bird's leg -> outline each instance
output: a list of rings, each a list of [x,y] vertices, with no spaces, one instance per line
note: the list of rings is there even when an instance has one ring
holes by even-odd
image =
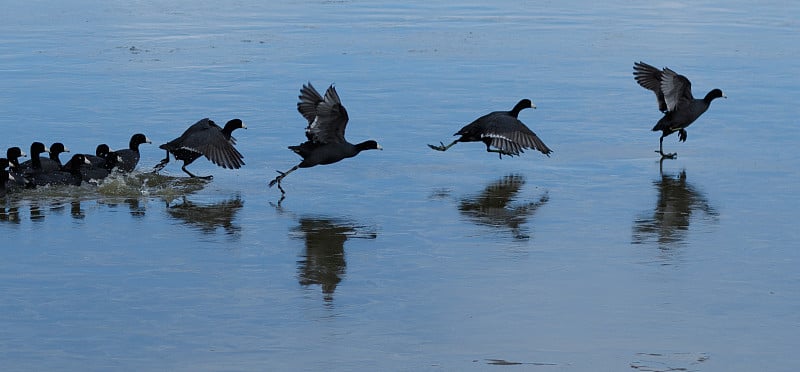
[[[491,152],[498,153],[501,160],[503,155],[512,156],[514,156],[513,155],[507,152],[497,149],[491,149],[490,145],[488,143],[487,146],[487,152]]]
[[[296,170],[300,167],[297,165],[285,172],[277,171],[280,174],[275,179],[269,182],[269,187],[273,187],[276,183],[278,185],[278,189],[281,191],[282,195],[286,193],[285,192],[284,190],[281,186],[281,180],[287,176],[287,175]]]
[[[663,149],[663,139],[665,136],[663,134],[660,138],[660,146],[658,151],[655,152],[658,152],[662,157],[662,159],[668,158],[669,159],[674,159],[677,157],[677,153],[664,154]]]
[[[155,166],[152,173],[156,173],[163,169],[170,160],[170,155],[169,151],[167,151],[165,159],[161,160],[160,163]]]
[[[460,141],[458,140],[453,141],[453,142],[445,146],[441,141],[439,146],[431,145],[430,144],[428,145],[431,149],[439,151],[445,151]]]
[[[213,175],[205,176],[197,176],[192,173],[186,169],[186,164],[184,164],[181,169],[186,173],[192,178],[198,178],[202,179],[209,180],[213,178]]]
[[[679,132],[679,142],[685,142],[687,138],[688,134],[684,129],[680,129]]]

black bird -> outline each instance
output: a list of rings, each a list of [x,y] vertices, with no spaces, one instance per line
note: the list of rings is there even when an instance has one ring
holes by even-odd
[[[328,86],[324,99],[309,82],[301,87],[297,109],[307,119],[308,125],[305,130],[307,141],[299,145],[287,147],[303,158],[302,162],[285,172],[277,171],[280,175],[269,183],[270,187],[277,184],[281,192],[285,194],[280,183],[283,178],[299,168],[304,168],[335,163],[343,159],[353,157],[363,150],[383,149],[375,140],[369,140],[354,145],[345,140],[345,131],[348,120],[348,115],[333,85]]]
[[[185,168],[200,157],[204,156],[213,163],[221,167],[229,169],[239,169],[244,163],[242,154],[234,147],[236,140],[231,134],[236,129],[248,127],[239,119],[233,119],[227,122],[224,128],[219,127],[214,121],[204,118],[191,126],[179,137],[158,147],[167,151],[166,158],[153,168],[155,172],[161,170],[170,161],[170,152],[178,160],[182,160],[184,164],[181,169],[191,177],[197,177]],[[214,176],[199,177],[209,179]]]
[[[11,182],[8,182],[12,189],[18,187],[25,187],[25,181],[20,164],[18,160],[19,157],[24,157],[27,155],[18,147],[11,147],[7,149],[7,160],[9,164],[8,167],[8,171],[10,175]]]
[[[118,156],[116,152],[110,150],[109,146],[106,144],[99,144],[96,149],[95,155],[84,155],[91,165],[82,167],[81,168],[82,179],[86,182],[96,183],[109,176],[111,172],[118,163],[121,162],[121,157]]]
[[[40,156],[40,154],[45,152],[49,153],[50,151],[43,143],[39,142],[32,142],[30,149],[30,159],[20,164],[20,168],[24,175],[43,172],[42,166],[43,160]],[[49,162],[49,159],[46,160]]]
[[[15,168],[19,170],[20,165],[18,161],[18,157],[26,157],[27,155],[18,147],[11,147],[7,149],[6,157],[10,167]]]
[[[52,172],[61,170],[62,166],[62,163],[58,156],[64,152],[69,152],[69,149],[65,147],[62,143],[57,142],[52,144],[50,148],[45,147],[42,143],[36,143],[32,144],[31,151],[32,153],[34,150],[34,144],[40,152],[38,153],[49,152],[49,158],[43,158],[39,156],[35,156],[32,154],[31,159],[22,164],[23,167],[28,167],[28,163],[35,172]],[[36,164],[38,159],[38,165]]]
[[[93,167],[97,167],[105,169],[109,171],[109,172],[119,165],[122,160],[122,158],[106,144],[101,144],[96,147],[95,155],[86,155],[87,159],[91,162]]]
[[[118,169],[124,172],[132,172],[136,167],[140,158],[139,145],[145,143],[153,143],[144,134],[138,133],[132,136],[129,144],[129,148],[116,151],[117,155],[123,160],[118,165]]]
[[[501,159],[502,155],[519,156],[526,149],[532,149],[537,150],[548,156],[552,151],[542,142],[540,138],[517,118],[520,111],[526,108],[537,108],[529,99],[522,99],[515,105],[511,111],[495,111],[481,117],[470,123],[453,135],[462,136],[446,146],[441,141],[439,146],[433,145],[428,145],[432,150],[445,151],[459,142],[483,142],[486,146],[487,152],[498,152]]]
[[[664,154],[663,149],[663,138],[677,131],[681,143],[687,139],[687,133],[685,129],[704,113],[709,107],[713,100],[720,97],[727,98],[720,89],[714,89],[708,92],[703,99],[694,99],[691,90],[691,83],[685,76],[681,75],[666,67],[661,70],[653,66],[640,61],[633,66],[633,74],[637,83],[643,87],[654,92],[657,98],[659,109],[664,115],[651,130],[654,131],[662,131],[658,153],[664,158],[674,159],[678,153]]]
[[[52,171],[61,170],[63,165],[59,157],[61,153],[69,152],[69,149],[60,142],[56,142],[50,146],[49,161],[46,159],[42,159],[42,169],[45,171]]]
[[[72,185],[79,186],[82,180],[81,169],[82,167],[92,165],[83,154],[76,154],[63,166],[62,170],[51,172],[46,172],[34,174],[32,178],[33,183],[37,186],[54,185]]]
[[[6,169],[10,164],[8,159],[4,158],[0,158],[0,198],[4,198],[7,193],[7,184],[14,184],[14,178]]]

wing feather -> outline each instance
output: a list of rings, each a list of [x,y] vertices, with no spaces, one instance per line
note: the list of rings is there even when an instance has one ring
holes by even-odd
[[[693,98],[691,91],[691,82],[684,76],[680,75],[668,68],[664,68],[661,81],[661,87],[668,111],[675,111],[678,106],[689,103]]]
[[[306,134],[309,141],[320,143],[346,143],[344,135],[348,119],[348,115],[333,85],[329,86],[323,98],[309,82],[301,87],[301,94],[299,97],[298,110],[308,121],[308,125],[306,129]]]

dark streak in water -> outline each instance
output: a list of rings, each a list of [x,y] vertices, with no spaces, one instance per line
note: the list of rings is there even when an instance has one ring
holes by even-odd
[[[716,221],[719,214],[701,191],[687,181],[685,169],[676,176],[661,172],[659,180],[652,182],[658,193],[658,197],[655,208],[650,216],[644,215],[634,219],[632,243],[637,244],[645,243],[651,238],[658,242],[660,248],[669,248],[684,241],[690,226],[692,215],[699,211]]]
[[[237,212],[245,205],[239,196],[232,199],[222,201],[210,204],[202,204],[191,202],[184,196],[181,203],[167,207],[167,212],[170,217],[196,227],[206,234],[213,234],[217,228],[222,228],[227,235],[236,237],[241,230],[240,226],[234,223]]]
[[[291,230],[297,234],[297,238],[305,239],[305,251],[297,262],[299,283],[304,286],[316,284],[321,285],[326,301],[332,301],[334,292],[345,273],[346,265],[344,249],[344,243],[350,238],[373,239],[377,238],[377,233],[365,227],[344,219],[321,217],[301,217],[298,221],[298,226]]]
[[[458,208],[461,213],[475,223],[498,228],[507,228],[512,232],[514,239],[525,240],[531,238],[522,227],[527,221],[528,217],[532,216],[538,209],[549,201],[549,195],[545,192],[536,202],[524,201],[520,203],[515,203],[519,198],[519,194],[525,182],[524,176],[517,174],[513,174],[504,177],[487,185],[481,193],[475,196],[464,198],[460,201]]]
[[[505,366],[520,365],[524,365],[547,366],[555,366],[558,365],[554,363],[532,362],[515,362],[509,361],[502,359],[486,359],[488,365],[494,365]]]

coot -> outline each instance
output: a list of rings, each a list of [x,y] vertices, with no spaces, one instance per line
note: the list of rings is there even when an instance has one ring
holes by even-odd
[[[0,198],[6,197],[7,191],[7,185],[14,184],[14,177],[10,175],[6,168],[9,166],[9,161],[5,158],[0,158]]]
[[[63,166],[62,170],[51,172],[43,172],[32,174],[32,181],[36,186],[55,185],[73,185],[77,186],[81,184],[82,177],[81,172],[81,167],[91,165],[91,163],[87,160],[83,154],[76,154]]]
[[[111,150],[107,144],[101,144],[96,147],[95,155],[85,155],[92,165],[92,167],[102,168],[111,171],[122,161],[122,158],[118,155],[116,151]]]
[[[43,143],[39,142],[32,142],[30,149],[30,153],[31,159],[28,160],[20,164],[20,168],[24,175],[35,173],[42,172],[42,159],[39,154],[47,152],[48,154],[50,151]]]
[[[470,123],[453,135],[462,136],[446,146],[441,141],[439,146],[433,145],[428,145],[432,150],[445,151],[459,142],[483,142],[486,146],[487,152],[497,152],[501,159],[503,155],[512,156],[518,156],[526,149],[537,150],[548,156],[553,151],[547,147],[540,138],[523,123],[518,118],[520,111],[527,108],[537,108],[529,99],[522,99],[515,105],[511,111],[495,111],[481,117]]]
[[[20,166],[18,159],[20,157],[26,157],[27,155],[18,147],[11,147],[7,149],[6,157],[10,167],[14,167],[18,169]]]
[[[21,167],[18,158],[28,156],[18,147],[11,147],[7,149],[7,160],[9,164],[8,167],[8,171],[10,175],[10,181],[8,184],[10,189],[19,188],[25,187],[25,180],[23,176]]]
[[[654,92],[657,98],[659,109],[664,115],[651,130],[654,131],[662,131],[658,153],[664,158],[674,159],[678,153],[664,154],[663,149],[663,138],[677,131],[681,143],[687,139],[687,133],[685,129],[704,113],[709,107],[713,100],[720,97],[727,98],[720,89],[714,89],[708,92],[703,99],[694,99],[691,90],[691,83],[685,76],[681,75],[666,67],[661,70],[653,66],[640,61],[633,66],[633,74],[637,83],[643,87]]]
[[[60,142],[56,142],[51,145],[49,149],[50,151],[49,155],[49,159],[42,159],[42,170],[47,172],[61,170],[63,165],[59,157],[61,153],[69,152],[69,149]]]
[[[197,177],[185,168],[198,158],[204,156],[213,163],[221,167],[229,169],[238,169],[244,164],[242,155],[234,146],[237,140],[230,135],[236,129],[248,127],[239,119],[233,119],[227,122],[224,128],[219,127],[214,121],[204,118],[192,125],[179,137],[158,147],[167,151],[166,158],[153,168],[156,173],[160,170],[170,161],[170,153],[178,160],[183,160],[183,165],[181,169],[191,177]],[[209,179],[214,176],[199,177]]]
[[[304,168],[335,163],[343,159],[353,157],[363,150],[382,149],[380,145],[374,140],[365,141],[354,145],[345,140],[345,131],[348,120],[348,115],[333,85],[328,86],[324,99],[310,83],[303,85],[297,106],[298,110],[308,121],[306,132],[307,141],[297,146],[288,147],[303,158],[302,162],[285,172],[277,171],[280,175],[269,183],[270,188],[276,184],[281,192],[285,193],[280,183],[288,174],[300,168]]]
[[[124,172],[132,172],[136,167],[140,158],[139,145],[145,143],[153,143],[144,134],[138,133],[132,136],[129,143],[129,148],[116,151],[117,155],[122,159],[118,165],[118,169]]]
[[[96,183],[109,176],[114,167],[122,160],[120,156],[118,156],[116,152],[112,151],[107,144],[99,144],[96,149],[95,155],[84,155],[91,165],[81,167],[82,178],[85,182]]]

